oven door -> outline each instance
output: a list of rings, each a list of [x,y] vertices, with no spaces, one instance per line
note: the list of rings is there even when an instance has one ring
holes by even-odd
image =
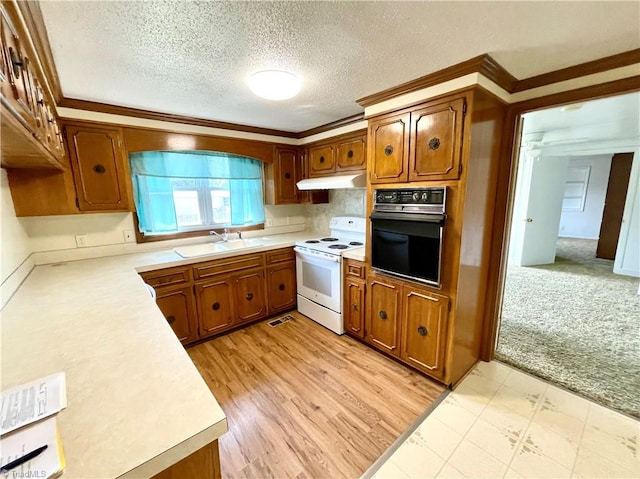
[[[402,277],[419,281],[439,287],[441,283],[441,261],[444,215],[433,215],[406,213],[373,212],[371,216],[372,228],[371,242],[372,254],[372,268]]]
[[[321,254],[315,254],[309,251],[298,248],[294,248],[296,255],[297,290],[298,294],[312,301],[341,314],[341,256],[328,256]]]

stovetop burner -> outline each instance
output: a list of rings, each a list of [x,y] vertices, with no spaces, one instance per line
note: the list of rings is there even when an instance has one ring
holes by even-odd
[[[338,249],[340,250],[349,248],[347,247],[349,246],[342,244],[336,244],[332,245],[329,245],[328,248],[331,249]]]
[[[353,246],[363,246],[364,243],[357,241],[352,241],[348,243],[350,244],[348,245]]]
[[[340,239],[333,237],[325,237],[327,238],[323,238],[319,241],[326,242],[332,242],[337,241]]]
[[[311,244],[315,244],[321,242],[318,240],[306,240],[305,243]]]

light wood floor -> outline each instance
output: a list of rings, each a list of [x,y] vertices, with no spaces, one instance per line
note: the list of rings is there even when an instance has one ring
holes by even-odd
[[[360,476],[392,443],[444,390],[443,386],[383,356],[349,337],[336,335],[295,312],[295,319],[273,328],[265,321],[188,349],[189,354],[227,415],[229,431],[219,439],[222,474],[224,478],[355,478]]]

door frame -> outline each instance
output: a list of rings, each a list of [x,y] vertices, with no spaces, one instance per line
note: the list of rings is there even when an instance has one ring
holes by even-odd
[[[502,304],[507,262],[507,251],[515,191],[515,184],[520,149],[522,114],[579,102],[620,95],[640,91],[640,75],[632,77],[613,81],[514,103],[508,106],[505,113],[504,133],[500,151],[500,161],[496,191],[496,206],[493,227],[493,236],[489,264],[489,274],[486,287],[487,300],[485,304],[483,331],[483,337],[480,349],[480,359],[490,361],[494,356]]]

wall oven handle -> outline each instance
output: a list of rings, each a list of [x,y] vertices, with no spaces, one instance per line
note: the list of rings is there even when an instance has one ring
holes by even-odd
[[[337,263],[341,263],[341,256],[332,256],[334,255],[329,256],[321,255],[307,252],[297,248],[294,248],[295,253],[301,257],[306,258],[313,259],[317,261],[324,261]]]
[[[391,212],[373,211],[370,216],[370,220],[388,220],[407,221],[439,224],[444,226],[446,214],[430,214],[407,212]]]

